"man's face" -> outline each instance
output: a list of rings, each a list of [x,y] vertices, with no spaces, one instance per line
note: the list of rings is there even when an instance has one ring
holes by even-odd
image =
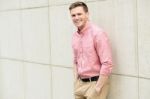
[[[86,23],[88,20],[88,16],[89,16],[88,12],[85,12],[83,8],[83,7],[78,6],[80,7],[73,8],[70,12],[72,19],[73,22],[78,29],[83,29],[86,24]]]

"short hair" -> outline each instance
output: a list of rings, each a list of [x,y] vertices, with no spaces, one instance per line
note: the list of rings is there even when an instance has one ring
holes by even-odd
[[[88,8],[86,4],[84,2],[78,1],[73,3],[72,3],[69,8],[70,11],[75,8],[78,7],[83,7],[84,11],[87,12],[88,12]]]

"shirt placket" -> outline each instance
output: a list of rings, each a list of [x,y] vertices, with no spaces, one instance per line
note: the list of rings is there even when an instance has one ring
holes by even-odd
[[[84,57],[83,53],[84,55],[83,50],[83,36],[81,36],[80,45],[81,43],[81,51],[80,49],[82,59],[81,60],[81,66],[83,69],[84,63],[84,58],[82,57]]]

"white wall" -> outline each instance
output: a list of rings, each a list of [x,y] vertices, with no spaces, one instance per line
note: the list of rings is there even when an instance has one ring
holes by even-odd
[[[71,40],[72,34],[75,30],[70,17],[68,8],[71,2],[78,1],[76,0],[10,0],[0,0],[0,99],[73,99],[73,80],[72,59]],[[150,21],[149,19],[150,15],[149,11],[150,7],[150,0],[81,0],[86,2],[89,7],[90,15],[91,15],[90,19],[101,27],[105,29],[108,33],[111,42],[113,53],[113,57],[115,66],[111,78],[111,82],[110,91],[108,99],[147,99],[150,97],[149,93],[150,89],[150,69],[149,65],[150,55]]]

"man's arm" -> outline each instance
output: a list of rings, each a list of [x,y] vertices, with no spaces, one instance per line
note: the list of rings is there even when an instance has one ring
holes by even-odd
[[[102,88],[106,83],[108,80],[109,76],[101,75],[100,75],[96,85],[96,91],[99,92],[100,92]]]
[[[77,70],[76,65],[75,63],[73,67],[74,69],[74,80],[76,81],[78,78]]]
[[[78,78],[77,67],[77,59],[76,55],[77,57],[76,53],[77,54],[75,50],[73,48],[73,57],[74,55],[73,60],[73,65],[74,63],[73,68],[74,78],[75,82]]]
[[[97,92],[100,92],[102,88],[106,83],[107,82],[110,75],[112,71],[112,57],[111,50],[108,39],[107,35],[103,32],[104,33],[99,34],[98,36],[97,34],[96,41],[96,50],[98,55],[100,59],[101,64],[101,68],[98,81],[97,80],[96,88]]]

